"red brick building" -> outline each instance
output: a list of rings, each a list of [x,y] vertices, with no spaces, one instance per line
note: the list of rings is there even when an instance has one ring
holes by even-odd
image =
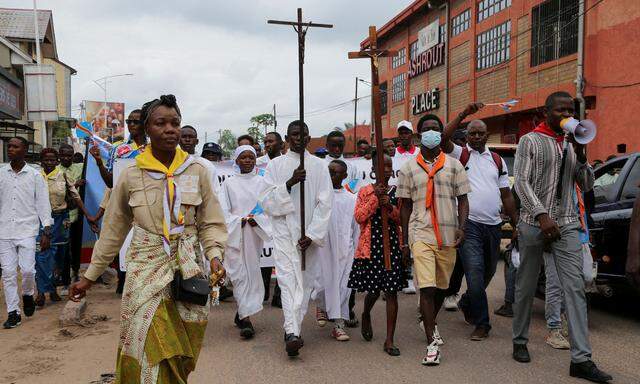
[[[633,0],[417,0],[378,30],[379,44],[383,48],[397,50],[395,57],[381,58],[380,69],[383,119],[382,123],[385,136],[394,136],[396,124],[401,120],[410,120],[415,124],[425,113],[434,113],[447,122],[472,101],[491,103],[517,98],[518,104],[507,112],[502,107],[487,107],[475,116],[484,120],[489,126],[492,142],[516,143],[520,136],[531,130],[541,118],[540,110],[548,94],[561,89],[577,96],[577,79],[582,77],[585,116],[596,121],[599,131],[598,137],[589,147],[589,158],[603,158],[615,152],[618,144],[626,144],[628,152],[640,150],[640,136],[632,126],[635,116],[632,111],[640,108],[640,37],[640,1]],[[583,72],[579,72],[579,49],[582,44]],[[584,32],[580,40],[580,15],[584,15]],[[367,38],[360,45],[364,49],[369,43]],[[581,1],[585,10],[580,13]]]

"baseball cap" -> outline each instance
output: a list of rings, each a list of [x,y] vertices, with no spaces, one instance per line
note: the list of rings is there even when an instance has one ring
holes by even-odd
[[[456,129],[453,134],[452,139],[462,139],[466,138],[467,132],[467,130],[465,129]]]
[[[210,152],[221,155],[222,153],[221,147],[217,144],[213,142],[208,142],[203,145],[202,154],[203,156],[205,152]]]
[[[409,129],[412,133],[413,131],[414,133],[412,123],[408,121],[404,120],[402,121],[400,121],[397,126],[397,130],[398,130],[402,127]]]

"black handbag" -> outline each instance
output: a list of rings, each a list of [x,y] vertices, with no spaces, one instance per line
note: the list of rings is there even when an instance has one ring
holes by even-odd
[[[186,303],[197,304],[195,305],[205,306],[211,291],[208,278],[195,276],[188,279],[183,279],[181,272],[178,269],[174,274],[174,278],[171,284],[172,295],[174,300]]]

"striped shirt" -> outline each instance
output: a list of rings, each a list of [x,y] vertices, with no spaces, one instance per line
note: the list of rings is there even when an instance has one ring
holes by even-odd
[[[573,199],[573,192],[576,182],[584,192],[593,189],[594,177],[593,171],[589,165],[578,161],[572,145],[568,144],[567,156],[562,181],[562,193],[560,199],[556,197],[562,159],[562,148],[554,138],[537,132],[531,132],[521,138],[517,149],[514,168],[515,189],[521,202],[520,220],[532,226],[540,226],[535,217],[547,213],[560,227],[571,223],[579,222],[579,214],[576,209]]]
[[[443,246],[453,246],[455,242],[455,232],[458,227],[457,197],[470,193],[470,187],[467,175],[461,163],[456,159],[446,156],[443,168],[436,173],[434,181],[436,210]],[[413,200],[413,209],[409,220],[408,233],[410,245],[420,240],[430,244],[437,244],[431,220],[431,214],[426,208],[426,199],[428,175],[418,164],[416,160],[409,160],[400,168],[396,196],[400,198],[405,198]]]

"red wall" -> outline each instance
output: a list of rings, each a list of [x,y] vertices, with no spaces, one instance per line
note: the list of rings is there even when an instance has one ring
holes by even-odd
[[[608,155],[616,153],[616,144],[627,143],[627,152],[640,151],[640,133],[637,127],[640,123],[636,123],[640,109],[640,84],[633,86],[617,88],[601,88],[604,86],[640,83],[640,0],[615,0],[615,2],[605,1],[588,12],[586,17],[585,58],[585,71],[584,76],[586,81],[585,96],[596,96],[596,108],[587,112],[587,116],[598,124],[598,135],[595,141],[589,145],[589,159],[605,159]],[[596,0],[587,0],[588,9]]]

